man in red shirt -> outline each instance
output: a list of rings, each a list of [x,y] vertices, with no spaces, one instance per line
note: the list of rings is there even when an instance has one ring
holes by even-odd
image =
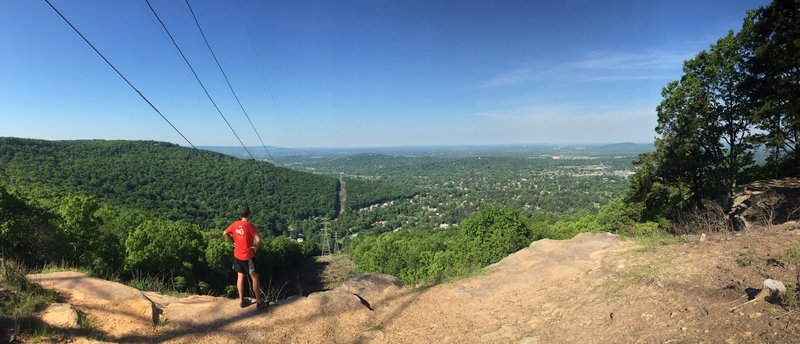
[[[262,301],[260,289],[259,276],[255,262],[253,258],[257,250],[261,243],[260,235],[254,225],[249,222],[250,214],[250,208],[246,206],[240,209],[241,220],[233,222],[223,233],[224,237],[234,243],[234,256],[233,269],[238,273],[237,286],[241,308],[245,307],[249,304],[245,301],[243,293],[245,272],[249,273],[253,282],[252,288],[255,294],[257,307],[259,309],[266,307],[266,303]]]

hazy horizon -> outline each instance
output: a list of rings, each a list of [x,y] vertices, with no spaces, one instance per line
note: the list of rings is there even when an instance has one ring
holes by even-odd
[[[382,149],[405,148],[438,148],[481,147],[526,147],[530,148],[543,147],[572,146],[576,147],[587,146],[601,146],[625,144],[644,145],[652,145],[653,141],[643,141],[639,142],[629,141],[623,141],[619,142],[604,142],[582,143],[571,142],[561,143],[536,142],[532,143],[484,144],[432,144],[428,145],[424,144],[414,145],[415,144],[386,146],[281,146],[267,145],[266,148],[289,149]],[[54,139],[38,137],[0,136],[24,139],[62,141],[84,141],[99,140],[114,141],[118,140],[125,141],[153,141],[173,143],[177,144],[183,147],[191,147],[179,142],[173,142],[160,140],[140,139],[75,138],[73,139]],[[243,149],[241,145],[197,145],[196,147],[200,149],[214,148],[237,149]],[[263,149],[262,145],[247,145],[247,149]]]

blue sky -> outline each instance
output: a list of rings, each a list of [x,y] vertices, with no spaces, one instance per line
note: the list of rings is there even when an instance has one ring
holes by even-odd
[[[476,1],[397,0],[323,1],[190,0],[209,40],[257,129],[267,145],[289,147],[363,147],[421,145],[652,142],[661,87],[681,76],[681,64],[731,30],[739,30],[746,10],[766,5],[768,1]],[[0,135],[49,139],[147,139],[187,144],[148,106],[42,1],[8,0],[0,3]],[[238,142],[212,106],[143,1],[51,0],[56,7],[196,145],[237,146]],[[213,61],[183,1],[150,0],[246,145],[261,145]]]

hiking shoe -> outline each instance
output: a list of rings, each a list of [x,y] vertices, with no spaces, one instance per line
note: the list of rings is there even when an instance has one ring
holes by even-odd
[[[250,305],[251,304],[250,300],[246,299],[242,299],[244,300],[240,301],[240,308],[244,308]]]
[[[266,302],[259,302],[256,307],[258,311],[259,310],[266,309],[268,307],[268,303]]]

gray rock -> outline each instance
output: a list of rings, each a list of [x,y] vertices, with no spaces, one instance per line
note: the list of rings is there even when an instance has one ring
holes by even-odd
[[[764,287],[769,289],[773,292],[778,292],[782,293],[786,291],[786,288],[784,284],[780,281],[775,280],[771,279],[766,279],[763,284],[764,284]]]

